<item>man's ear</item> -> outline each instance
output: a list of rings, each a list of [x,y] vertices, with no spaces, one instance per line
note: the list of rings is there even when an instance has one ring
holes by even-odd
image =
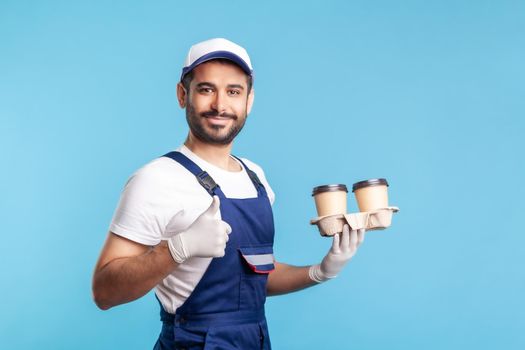
[[[179,104],[179,105],[181,108],[185,108],[186,107],[188,95],[186,90],[182,84],[182,83],[179,82],[177,85],[177,97]]]
[[[247,114],[250,114],[254,100],[255,96],[255,92],[253,88],[254,87],[252,87],[250,92],[248,96],[247,107]]]

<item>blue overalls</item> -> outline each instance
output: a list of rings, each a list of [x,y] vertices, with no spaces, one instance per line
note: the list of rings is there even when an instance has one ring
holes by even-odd
[[[235,199],[227,198],[211,177],[191,160],[179,152],[171,152],[166,155],[179,163],[192,173],[207,192],[220,197],[220,209],[222,220],[228,223],[232,229],[225,250],[225,257],[211,259],[211,263],[189,298],[177,309],[175,315],[167,313],[161,306],[162,331],[153,350],[182,349],[219,349],[223,350],[236,349],[271,349],[264,309],[268,274],[274,269],[273,249],[274,233],[273,214],[266,190],[256,175],[239,159],[245,168],[257,190],[257,198]]]

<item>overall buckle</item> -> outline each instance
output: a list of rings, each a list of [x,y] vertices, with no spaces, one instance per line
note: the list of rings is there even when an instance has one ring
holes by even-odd
[[[261,181],[258,177],[256,173],[254,171],[250,170],[247,170],[248,174],[253,183],[257,184],[259,186],[263,186],[262,182]]]
[[[198,181],[206,190],[209,194],[213,196],[215,194],[214,191],[217,187],[220,187],[218,185],[213,179],[206,171],[203,171],[197,175],[196,176]]]

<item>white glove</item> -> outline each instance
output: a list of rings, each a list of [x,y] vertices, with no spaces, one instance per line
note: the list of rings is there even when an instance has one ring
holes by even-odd
[[[172,237],[168,241],[168,247],[173,258],[177,263],[181,263],[191,257],[224,257],[226,244],[232,229],[229,224],[215,217],[220,207],[220,202],[219,197],[214,196],[210,207],[203,213],[184,231]]]
[[[354,256],[357,251],[358,246],[362,243],[365,237],[365,229],[355,230],[350,230],[349,226],[345,224],[342,233],[334,235],[333,242],[331,248],[320,264],[311,266],[309,270],[309,277],[314,281],[319,283],[336,277],[350,259]]]

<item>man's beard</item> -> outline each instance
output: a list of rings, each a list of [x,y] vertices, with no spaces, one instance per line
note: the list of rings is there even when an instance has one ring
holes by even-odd
[[[190,102],[186,109],[186,118],[190,129],[193,135],[201,141],[207,143],[219,145],[226,145],[230,144],[242,129],[247,118],[246,114],[243,119],[234,114],[226,114],[228,113],[219,114],[218,111],[212,110],[205,112],[203,112],[197,115],[194,108]],[[227,117],[233,120],[233,125],[229,128],[228,132],[223,135],[212,134],[207,131],[204,126],[204,119],[208,117],[217,117],[215,116]],[[226,126],[215,125],[211,128],[218,131],[225,128]]]

